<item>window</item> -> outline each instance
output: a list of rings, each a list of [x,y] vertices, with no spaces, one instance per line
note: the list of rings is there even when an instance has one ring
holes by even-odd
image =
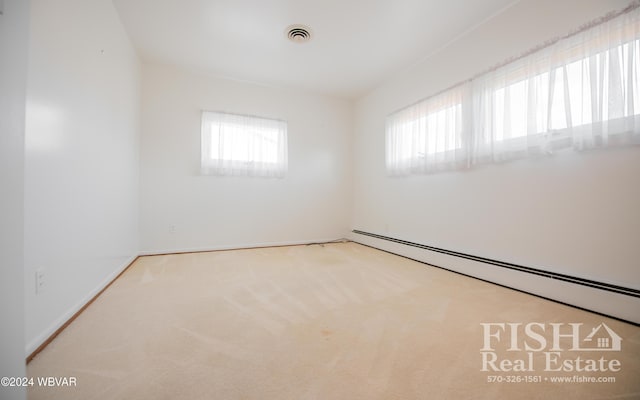
[[[580,129],[570,129],[590,126],[596,123],[609,123],[621,118],[631,117],[640,114],[639,90],[640,74],[639,60],[640,52],[640,40],[635,40],[577,60],[570,60],[565,64],[557,67],[551,66],[549,72],[541,73],[494,90],[491,105],[485,109],[494,114],[488,118],[484,118],[485,123],[484,130],[491,131],[493,140],[503,141],[548,133],[556,137],[550,136],[551,144],[566,134],[579,140]]]
[[[460,87],[444,94],[418,103],[391,116],[387,120],[387,146],[386,159],[387,169],[395,174],[422,172],[435,168],[458,163],[464,159],[462,136],[463,130],[463,109],[462,104],[465,88]]]
[[[454,88],[392,114],[387,118],[386,135],[386,169],[392,175],[418,173],[469,166],[485,162],[497,162],[524,157],[535,154],[548,154],[558,149],[569,148],[580,150],[622,144],[640,144],[640,4],[576,34],[563,38],[530,54],[474,78]]]
[[[201,170],[203,174],[246,176],[283,177],[287,170],[287,124],[283,121],[250,116],[204,111],[202,115],[201,148]]]

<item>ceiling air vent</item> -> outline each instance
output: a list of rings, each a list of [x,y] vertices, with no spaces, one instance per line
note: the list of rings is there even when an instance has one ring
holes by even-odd
[[[296,43],[303,43],[309,41],[311,38],[311,29],[305,25],[295,24],[297,25],[292,25],[287,28],[285,32],[288,38],[292,41]]]

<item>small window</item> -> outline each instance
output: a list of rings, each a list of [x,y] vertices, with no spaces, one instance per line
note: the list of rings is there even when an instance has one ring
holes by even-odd
[[[598,121],[607,121],[640,114],[640,92],[637,87],[640,76],[639,60],[640,48],[640,40],[635,40],[612,48],[592,56],[575,60],[569,59],[565,64],[553,69],[552,73],[547,72],[539,74],[495,90],[492,100],[494,116],[485,120],[495,122],[493,126],[485,126],[486,131],[492,130],[494,140],[500,141],[524,137],[547,132],[559,132],[568,128],[583,126],[593,124],[594,108],[599,109]],[[598,107],[592,104],[592,99],[600,96],[611,104]],[[617,74],[613,74],[612,68],[620,69]],[[623,77],[628,79],[623,85]],[[610,93],[619,90],[615,95]]]
[[[283,121],[258,117],[206,111],[202,114],[201,150],[201,170],[203,174],[241,176],[284,177],[287,170],[287,123]]]
[[[462,149],[463,111],[462,101],[465,95],[465,87],[460,87],[441,95],[416,104],[389,116],[386,122],[386,161],[387,171],[391,174],[418,173],[439,168],[443,165],[456,164],[463,155]]]

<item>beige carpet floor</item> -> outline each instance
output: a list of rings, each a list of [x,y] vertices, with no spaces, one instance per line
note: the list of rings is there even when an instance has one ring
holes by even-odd
[[[345,243],[144,257],[138,260],[27,366],[31,377],[74,377],[78,386],[45,388],[37,385],[29,389],[29,399],[352,399],[640,399],[640,328],[611,319],[439,269],[353,243]],[[621,352],[581,352],[582,358],[615,358],[621,362],[620,371],[608,373],[541,372],[543,351],[534,353],[536,372],[499,373],[482,371],[483,322],[583,323],[585,327],[595,327],[603,322],[623,338]],[[549,377],[570,376],[614,376],[616,383],[552,383]],[[526,351],[502,351],[498,356],[509,359],[526,358]],[[541,382],[505,382],[515,376],[540,376]],[[487,383],[490,375],[503,377],[501,382]],[[576,354],[562,352],[561,357],[574,358]],[[545,331],[545,339],[552,341],[551,331]]]

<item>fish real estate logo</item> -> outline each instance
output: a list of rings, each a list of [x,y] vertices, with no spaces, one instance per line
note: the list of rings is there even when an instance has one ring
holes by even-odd
[[[591,373],[614,373],[621,370],[622,365],[617,356],[622,348],[622,338],[605,323],[586,327],[584,323],[542,323],[538,322],[518,323],[490,322],[492,323],[481,323],[483,335],[483,345],[480,350],[482,365],[481,371],[497,373],[528,373],[535,372],[568,373],[582,372]]]

